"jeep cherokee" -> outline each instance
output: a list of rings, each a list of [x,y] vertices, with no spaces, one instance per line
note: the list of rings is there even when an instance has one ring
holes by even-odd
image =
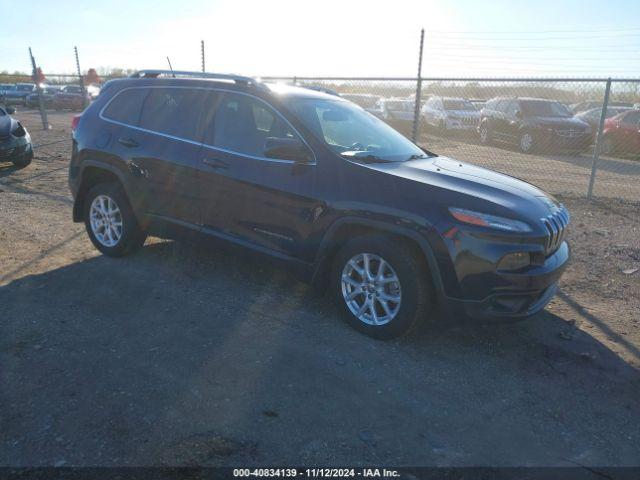
[[[331,289],[348,324],[375,338],[392,338],[412,331],[421,323],[434,319],[434,308],[481,317],[524,317],[542,310],[554,294],[557,283],[570,257],[565,235],[570,216],[564,207],[536,187],[515,178],[427,152],[357,105],[333,95],[294,86],[263,83],[247,77],[148,70],[106,84],[98,98],[73,123],[73,147],[68,181],[74,198],[73,220],[85,223],[90,240],[104,255],[121,256],[140,248],[149,234],[173,239],[194,231],[201,237],[222,239],[279,259],[312,284]]]

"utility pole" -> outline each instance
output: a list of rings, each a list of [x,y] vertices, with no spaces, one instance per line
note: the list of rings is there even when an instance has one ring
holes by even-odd
[[[418,71],[416,93],[415,97],[414,114],[412,137],[413,142],[417,143],[418,139],[420,118],[421,97],[422,79],[422,67],[423,51],[424,33],[424,29],[421,29],[419,53]]]
[[[204,40],[201,40],[201,65],[202,71],[204,74],[205,70],[205,51]]]
[[[38,80],[38,72],[35,59],[32,53],[31,47],[29,47],[29,53],[32,66],[32,76],[33,80],[36,84],[36,88],[38,99],[39,109],[44,131],[49,129],[48,119],[44,106],[43,94],[42,89]]]
[[[82,105],[83,111],[86,106],[86,92],[84,84],[84,81],[82,76],[80,67],[78,51],[77,46],[74,46],[75,57],[78,77],[79,79],[79,85],[81,90],[82,98]]]
[[[175,74],[173,74],[173,70],[172,65],[168,56],[166,56],[170,71],[172,72],[172,75],[175,79]]]
[[[611,78],[609,78],[606,84],[602,108],[600,116],[593,154],[591,173],[588,187],[587,198],[590,199],[592,198],[599,157],[602,146],[603,136],[603,132],[610,95],[611,83]]]

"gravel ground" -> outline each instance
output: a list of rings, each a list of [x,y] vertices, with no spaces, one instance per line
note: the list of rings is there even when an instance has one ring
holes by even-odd
[[[33,165],[23,170],[0,164],[0,457],[0,465],[234,465],[333,464],[588,466],[638,465],[640,457],[640,270],[640,250],[638,205],[614,199],[587,200],[564,195],[562,199],[574,216],[569,236],[575,259],[561,282],[561,291],[546,311],[522,323],[481,325],[464,319],[443,319],[440,333],[424,332],[415,339],[383,343],[361,336],[342,323],[329,300],[265,261],[245,261],[243,252],[151,239],[139,254],[122,259],[103,258],[92,247],[81,225],[71,223],[71,201],[66,183],[69,142],[39,148]],[[52,131],[42,133],[36,115],[19,113],[38,145],[69,136],[70,113],[51,113]]]

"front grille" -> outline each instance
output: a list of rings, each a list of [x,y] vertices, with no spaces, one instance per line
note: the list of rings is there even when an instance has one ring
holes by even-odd
[[[468,125],[477,125],[478,123],[478,118],[470,117],[465,117],[461,119],[463,124]]]
[[[568,212],[563,205],[560,205],[558,209],[548,216],[541,219],[548,233],[545,249],[545,253],[548,255],[556,251],[562,243],[566,235],[566,228],[571,220]]]

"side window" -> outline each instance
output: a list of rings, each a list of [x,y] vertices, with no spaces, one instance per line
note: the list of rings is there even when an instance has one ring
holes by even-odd
[[[209,145],[241,154],[258,157],[265,157],[264,151],[266,139],[270,137],[283,138],[298,138],[289,125],[271,108],[260,100],[244,95],[232,93],[226,93],[217,107],[213,121],[207,128],[205,134],[205,143]]]
[[[207,90],[201,89],[179,88],[165,87],[167,88],[151,88],[145,101],[140,119],[140,127],[152,131],[166,134],[189,140],[199,141],[201,136],[201,118],[208,95]]]
[[[507,104],[506,108],[506,112],[507,116],[511,117],[515,117],[516,113],[516,112],[520,110],[519,102],[517,101],[509,101]]]
[[[625,115],[623,119],[623,123],[631,125],[636,125],[640,123],[640,111],[632,111]]]
[[[140,88],[135,88],[122,91],[116,95],[108,105],[103,114],[105,118],[134,126],[138,126],[141,112],[144,101],[149,91],[148,89]]]

